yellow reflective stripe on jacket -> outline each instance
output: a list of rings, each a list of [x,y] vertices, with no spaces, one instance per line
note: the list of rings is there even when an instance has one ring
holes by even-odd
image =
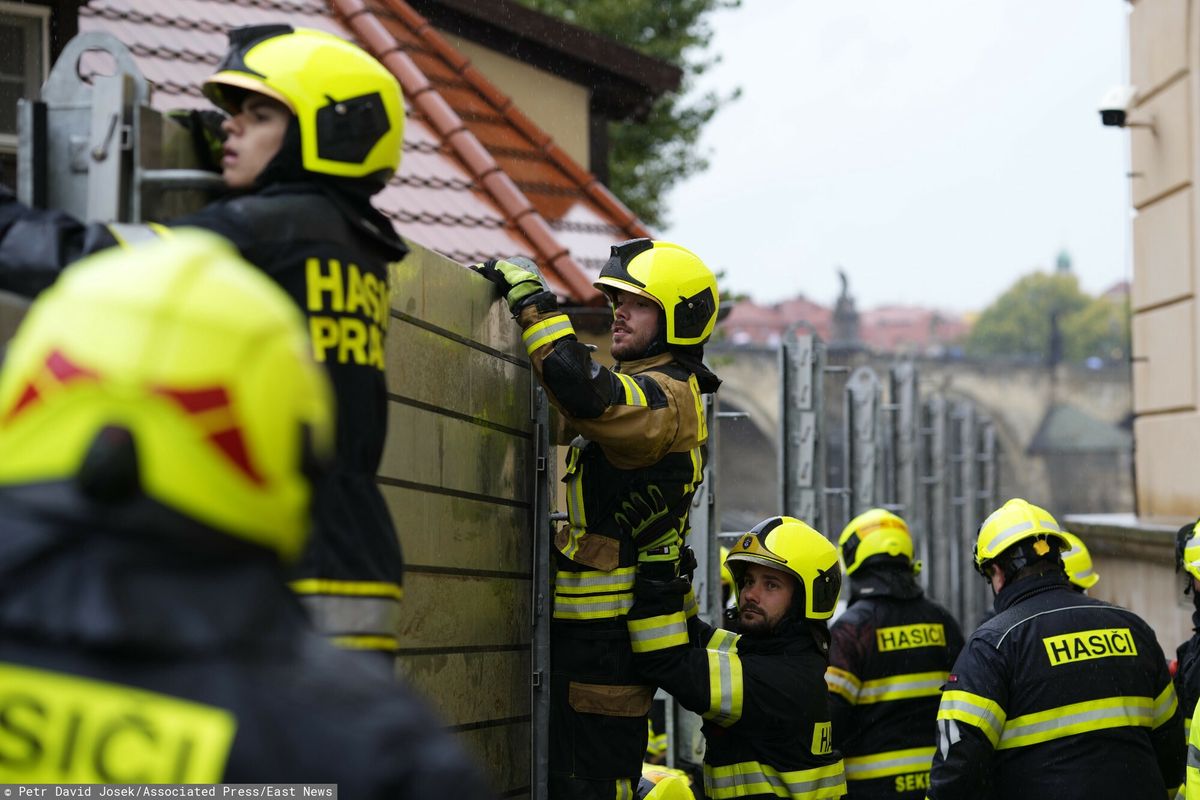
[[[1119,696],[1071,704],[1009,719],[1004,727],[996,749],[1008,749],[1036,744],[1086,732],[1122,727],[1153,727],[1153,702],[1150,698],[1133,696]]]
[[[736,646],[725,650],[706,649],[709,670],[710,700],[709,708],[701,715],[706,719],[710,720],[723,727],[727,727],[737,722],[741,717],[743,706],[743,673],[740,658],[736,652]]]
[[[368,650],[386,652],[394,652],[398,650],[399,645],[397,637],[385,636],[354,635],[356,636],[334,636],[328,640],[337,647],[353,650]]]
[[[945,671],[904,674],[862,682],[857,703],[863,705],[896,700],[935,696],[940,694],[942,685],[946,682],[949,673]]]
[[[825,675],[825,680],[829,690],[845,699],[853,705],[857,703],[858,695],[862,685],[861,681],[852,673],[832,666],[828,666]]]
[[[627,625],[630,636],[632,651],[636,653],[651,652],[688,644],[687,621],[683,611],[639,619],[628,620]]]
[[[625,404],[630,406],[641,407],[646,407],[648,403],[645,393],[632,377],[619,372],[612,372],[618,378],[624,388]]]
[[[577,538],[585,533],[587,524],[583,492],[583,466],[579,462],[581,451],[577,448],[572,448],[568,457],[567,470],[568,477],[565,489],[568,516],[575,549],[577,551]],[[572,554],[564,553],[569,559]]]
[[[686,618],[690,618],[698,615],[698,604],[696,600],[693,588],[689,586],[688,590],[684,597],[684,613]]]
[[[1178,702],[1173,683],[1169,682],[1154,702],[1153,709],[1152,729],[1156,729],[1167,723],[1174,715],[1178,707]]]
[[[938,720],[955,720],[975,726],[982,731],[995,748],[1005,727],[1006,713],[996,702],[984,697],[963,691],[951,690],[943,692],[937,715]]]
[[[627,778],[625,779],[617,779],[615,782],[615,792],[614,796],[615,800],[634,800],[634,794],[632,780]]]
[[[738,641],[740,636],[724,629],[717,628],[713,630],[711,637],[705,645],[706,649],[724,652],[736,652]]]
[[[693,396],[697,421],[697,442],[702,443],[706,442],[708,437],[707,422],[703,398],[698,385],[698,381],[696,376],[693,374],[689,376],[688,384]]]
[[[552,618],[568,620],[583,620],[610,619],[626,615],[633,604],[633,592],[624,592],[612,594],[574,597],[555,594]]]
[[[109,232],[117,242],[120,247],[127,249],[143,243],[159,239],[165,239],[173,237],[175,232],[160,223],[111,223],[106,226]]]
[[[712,766],[706,763],[704,769],[705,794],[711,800],[724,800],[762,794],[807,800],[841,797],[847,792],[843,764],[840,760],[827,766],[804,770],[790,771],[781,771],[757,761],[742,762],[730,765]]]
[[[630,566],[608,571],[578,571],[560,570],[556,572],[554,589],[556,594],[573,595],[624,592],[633,590],[636,574],[636,567]]]
[[[402,613],[400,602],[403,596],[403,589],[394,583],[310,578],[293,581],[289,584],[307,611],[316,630],[331,636],[333,644],[351,649],[364,649],[394,651],[398,649],[398,634]]]
[[[913,748],[845,758],[845,772],[847,780],[864,780],[918,772],[929,772],[936,747]]]
[[[304,595],[320,594],[329,595],[358,596],[385,598],[392,598],[398,601],[403,599],[403,588],[393,583],[361,581],[352,581],[316,578],[293,580],[288,584],[294,593]]]
[[[527,352],[531,356],[538,349],[566,336],[576,334],[568,317],[562,313],[536,323],[525,330],[522,334],[522,339]]]

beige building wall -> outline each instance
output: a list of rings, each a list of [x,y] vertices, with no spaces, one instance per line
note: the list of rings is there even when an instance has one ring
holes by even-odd
[[[513,100],[516,106],[540,127],[581,166],[590,169],[589,125],[590,105],[590,93],[587,88],[521,62],[445,31],[440,31],[454,47],[471,60],[473,66]]]
[[[1138,511],[1143,517],[1193,516],[1200,513],[1200,486],[1194,479],[1194,457],[1200,446],[1200,398],[1196,384],[1200,378],[1196,297],[1198,268],[1194,236],[1200,225],[1195,197],[1200,76],[1200,25],[1194,0],[1136,0],[1129,11],[1130,81],[1138,90],[1131,120],[1153,122],[1153,128],[1129,127],[1131,155],[1131,196],[1136,215],[1133,225],[1134,278],[1132,290],[1133,368]]]

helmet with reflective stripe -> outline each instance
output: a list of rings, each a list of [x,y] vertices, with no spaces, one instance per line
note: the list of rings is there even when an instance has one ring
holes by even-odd
[[[637,788],[636,795],[637,800],[695,800],[695,796],[690,787],[690,781],[686,773],[680,770],[659,765],[643,764],[642,775]]]
[[[719,307],[718,290],[715,276],[696,254],[676,244],[643,238],[631,240],[612,246],[610,256],[594,285],[612,299],[619,289],[649,298],[664,310],[666,322],[666,341],[668,345],[699,345],[706,341],[714,328]]]
[[[202,88],[206,96],[225,111],[235,114],[245,91],[259,92],[286,105],[298,119],[303,167],[313,173],[346,178],[378,177],[385,182],[400,164],[404,122],[404,102],[398,82],[384,66],[361,48],[332,34],[316,30],[277,24],[237,28],[229,31],[230,50]]]
[[[905,520],[885,509],[875,508],[861,514],[851,520],[841,533],[838,544],[846,574],[851,575],[869,559],[876,557],[889,557],[902,559],[912,566],[913,556],[913,543]]]
[[[730,570],[739,586],[748,563],[760,564],[789,574],[798,579],[797,596],[803,596],[803,616],[808,619],[825,620],[832,616],[841,587],[841,570],[839,566],[837,548],[822,535],[802,521],[789,517],[778,516],[765,520],[740,538],[731,549],[727,561]]]
[[[0,377],[0,486],[60,483],[87,500],[112,505],[148,502],[189,518],[203,534],[227,535],[275,552],[283,561],[297,558],[309,530],[312,468],[333,452],[332,394],[325,373],[313,360],[301,314],[274,282],[245,262],[227,240],[206,232],[185,229],[166,239],[128,249],[114,248],[74,264],[34,303],[9,348]]]
[[[1194,578],[1200,581],[1200,519],[1193,523],[1189,523],[1181,527],[1177,533],[1176,548],[1176,566],[1177,570],[1181,569]]]
[[[1014,498],[992,513],[981,525],[974,551],[974,564],[979,573],[989,578],[989,566],[998,557],[1017,547],[1025,554],[1025,561],[1034,560],[1067,550],[1070,544],[1054,517],[1042,508],[1019,498]]]
[[[1066,573],[1070,582],[1079,588],[1085,590],[1090,588],[1098,582],[1099,576],[1095,571],[1091,556],[1083,541],[1078,536],[1063,530],[1063,535],[1070,547],[1061,553]]]

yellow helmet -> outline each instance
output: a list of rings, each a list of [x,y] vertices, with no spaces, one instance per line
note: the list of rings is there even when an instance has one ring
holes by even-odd
[[[274,551],[285,561],[297,557],[308,533],[311,486],[307,470],[332,451],[332,396],[324,371],[313,361],[301,315],[287,296],[268,278],[242,260],[230,243],[212,233],[184,229],[170,237],[129,250],[114,248],[75,264],[35,302],[9,348],[0,379],[0,485],[14,486],[74,480],[84,495],[114,503],[144,497],[213,529]],[[124,442],[122,470],[88,467],[118,440]],[[95,495],[96,480],[108,481],[110,495]],[[116,471],[124,475],[118,489],[112,489]]]
[[[282,24],[241,27],[229,32],[230,50],[202,88],[207,98],[228,113],[236,113],[242,92],[251,91],[266,95],[286,105],[298,119],[303,167],[310,172],[345,178],[375,177],[385,182],[400,164],[405,111],[401,89],[395,78],[380,62],[357,46],[330,33]]]
[[[659,765],[643,764],[641,777],[636,795],[638,800],[695,800],[695,796],[690,787],[691,783],[687,773],[680,770]]]
[[[720,558],[720,574],[723,591],[727,598],[736,598],[736,584],[727,562],[730,552],[727,547],[722,546],[719,548]]]
[[[803,594],[803,616],[808,619],[825,620],[832,616],[841,587],[841,572],[836,548],[822,535],[802,521],[790,517],[778,516],[765,520],[739,539],[730,551],[727,562],[738,585],[748,563],[755,563],[788,573],[798,579],[797,596]]]
[[[631,240],[612,246],[610,256],[594,285],[612,299],[618,289],[650,298],[664,310],[666,321],[666,341],[668,345],[700,345],[708,339],[715,325],[719,305],[718,290],[715,276],[697,255],[676,244],[643,238]]]
[[[1189,523],[1181,527],[1177,533],[1176,548],[1176,562],[1177,570],[1181,568],[1192,577],[1200,581],[1200,519],[1193,523]]]
[[[1098,582],[1099,576],[1095,571],[1091,556],[1083,541],[1078,536],[1063,530],[1063,536],[1070,546],[1062,552],[1062,558],[1067,576],[1071,583],[1081,589],[1088,590]]]
[[[838,544],[846,574],[851,575],[870,558],[876,556],[887,556],[904,558],[911,566],[913,559],[913,544],[908,527],[904,520],[892,512],[879,508],[875,508],[861,514],[850,521],[841,533]]]
[[[1001,554],[1019,545],[1028,550],[1023,560],[1027,562],[1050,554],[1052,550],[1065,551],[1070,546],[1055,518],[1042,508],[1019,498],[1013,498],[992,513],[981,525],[974,551],[974,563],[978,572],[988,578],[989,565]]]

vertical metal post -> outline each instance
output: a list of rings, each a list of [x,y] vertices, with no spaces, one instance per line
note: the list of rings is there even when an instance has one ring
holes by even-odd
[[[951,554],[953,559],[951,589],[953,600],[957,607],[960,623],[965,627],[972,627],[978,620],[982,609],[976,592],[970,591],[974,584],[964,582],[971,576],[973,549],[977,525],[975,509],[976,503],[976,470],[977,442],[974,405],[961,400],[953,405],[951,415],[954,431],[953,473],[951,502],[954,506]]]
[[[531,695],[531,800],[548,800],[548,738],[550,711],[550,542],[552,535],[550,512],[551,500],[554,496],[556,471],[549,439],[548,402],[545,393],[535,381],[531,381],[531,414],[535,422],[533,434],[535,473],[532,511],[532,570]]]
[[[780,457],[780,507],[784,514],[803,520],[820,531],[824,524],[825,464],[822,444],[824,352],[820,339],[811,333],[802,333],[791,327],[784,335],[779,352],[781,384],[780,403],[781,438]]]
[[[917,370],[911,361],[892,365],[889,375],[891,405],[895,408],[891,428],[894,486],[894,499],[897,513],[907,520],[914,541],[916,559],[923,562],[928,556],[928,532],[918,505],[921,495],[918,478],[919,417],[918,380]]]
[[[880,460],[880,447],[881,383],[876,373],[868,367],[858,367],[851,375],[845,387],[845,416],[844,435],[850,505],[848,517],[867,510],[878,504],[881,488],[879,484]],[[848,518],[840,521],[842,525],[848,522]]]
[[[925,584],[935,598],[950,606],[950,574],[952,567],[949,544],[951,527],[949,517],[947,461],[948,451],[947,404],[943,396],[936,394],[928,398],[924,407],[924,424],[921,431],[923,444],[922,450],[924,466],[920,479],[924,492],[924,524],[927,534]]]

